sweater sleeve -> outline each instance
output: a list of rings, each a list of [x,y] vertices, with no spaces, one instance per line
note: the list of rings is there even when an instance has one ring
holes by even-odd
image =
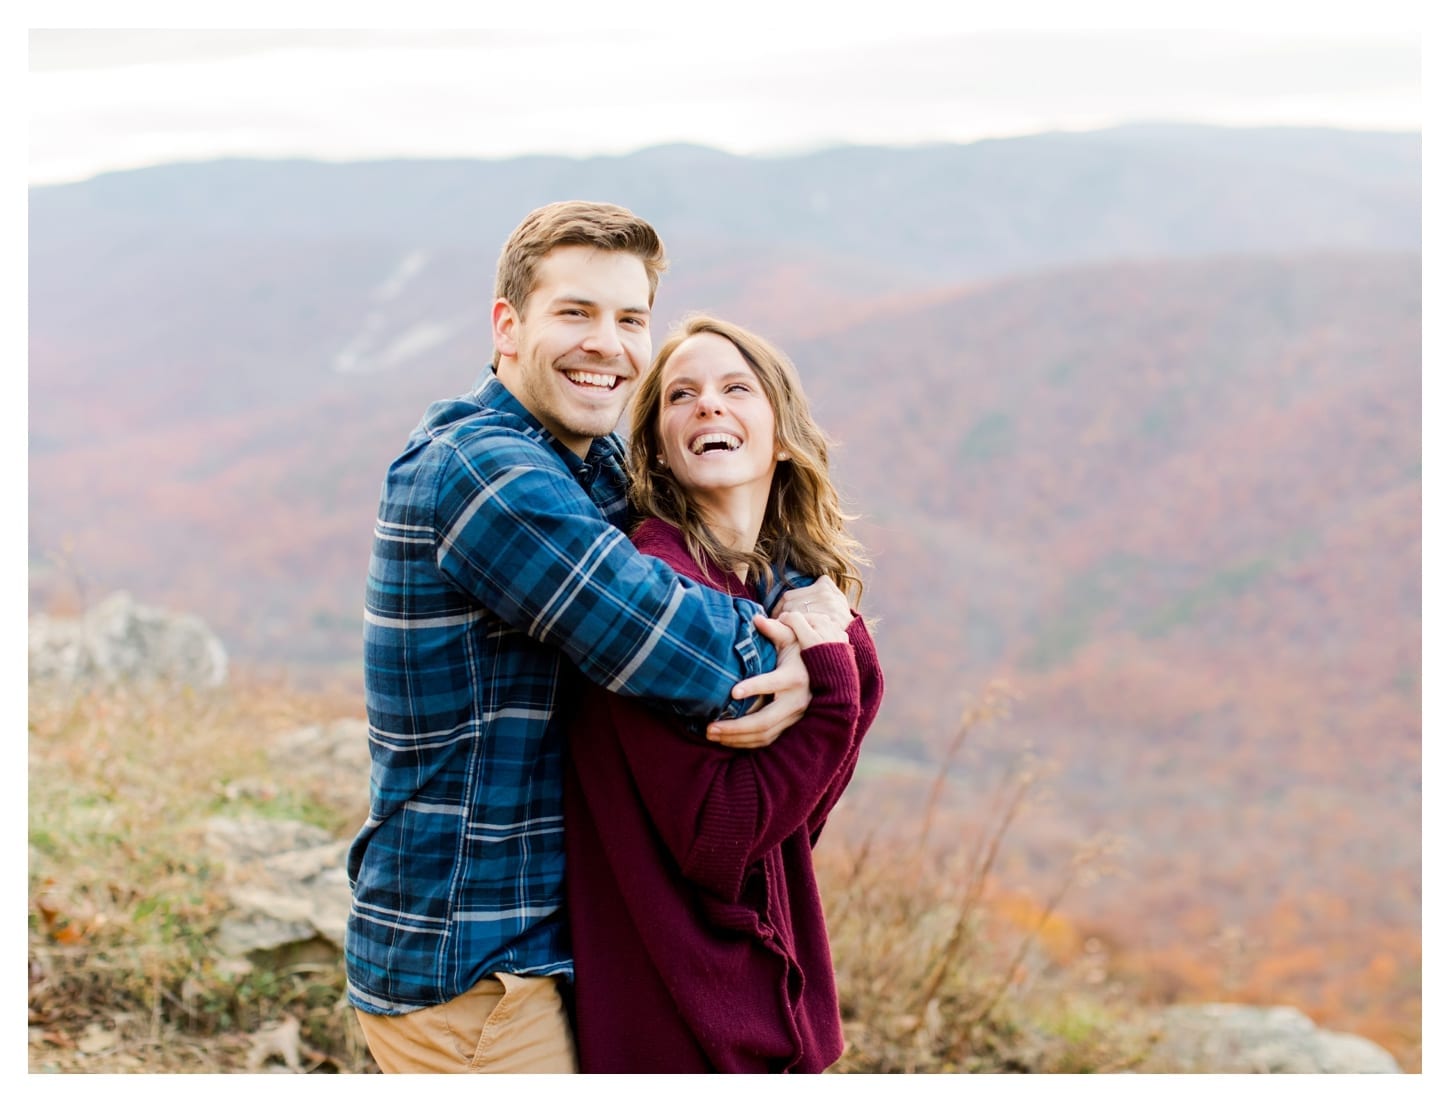
[[[854,774],[864,736],[877,715],[884,691],[884,681],[875,645],[863,618],[854,613],[847,633],[853,652],[860,687],[859,714],[852,736],[850,748],[822,798],[813,810],[808,821],[811,846],[817,842],[828,815],[839,800]]]
[[[746,868],[806,824],[850,754],[861,705],[860,678],[852,647],[846,643],[827,643],[801,653],[810,676],[812,702],[804,718],[766,749],[735,751],[699,739],[682,728],[618,698],[610,698],[612,721],[639,793],[658,832],[687,878],[721,899],[738,899]]]

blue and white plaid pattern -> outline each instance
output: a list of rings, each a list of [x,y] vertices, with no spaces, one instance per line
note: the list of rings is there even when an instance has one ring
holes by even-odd
[[[432,405],[384,480],[367,584],[364,633],[365,692],[372,760],[369,815],[348,855],[353,901],[345,939],[351,1002],[372,1013],[399,1013],[448,1001],[491,972],[573,975],[561,916],[563,856],[561,808],[563,730],[586,677],[613,691],[658,701],[681,714],[705,718],[742,713],[749,703],[729,700],[735,682],[774,667],[774,650],[750,626],[761,607],[680,578],[660,561],[636,552],[621,530],[627,516],[622,446],[616,437],[596,440],[584,461],[563,446],[489,373],[475,393]]]

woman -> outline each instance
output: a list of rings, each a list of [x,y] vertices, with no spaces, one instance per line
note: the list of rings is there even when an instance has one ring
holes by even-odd
[[[830,951],[810,850],[855,769],[861,741],[879,706],[883,683],[871,637],[844,594],[861,594],[859,546],[846,534],[837,495],[827,476],[827,440],[811,418],[794,368],[780,352],[743,328],[696,316],[663,345],[642,382],[633,407],[630,450],[632,493],[642,520],[634,542],[686,577],[773,608],[783,577],[829,577],[828,599],[787,592],[778,618],[792,629],[811,677],[812,705],[804,718],[767,749],[738,752],[708,742],[684,721],[598,689],[590,691],[570,732],[565,775],[566,888],[576,971],[576,1026],[582,1072],[821,1072],[841,1055],[843,1043]]]

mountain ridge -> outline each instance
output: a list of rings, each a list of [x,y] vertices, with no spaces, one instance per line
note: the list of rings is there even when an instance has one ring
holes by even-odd
[[[1101,828],[1125,837],[1125,878],[1087,891],[1076,904],[1108,940],[1158,947],[1182,977],[1203,977],[1213,923],[1257,940],[1301,1004],[1354,1018],[1365,999],[1404,1017],[1419,988],[1381,958],[1403,962],[1419,933],[1421,287],[1419,137],[1148,130],[915,153],[852,150],[758,163],[722,155],[703,173],[689,149],[661,153],[676,169],[649,174],[645,162],[302,168],[274,167],[143,173],[32,195],[30,218],[30,587],[32,608],[79,603],[115,588],[203,615],[237,658],[356,673],[367,544],[382,474],[429,401],[469,389],[488,365],[492,273],[502,236],[531,204],[576,193],[618,197],[658,224],[673,258],[655,305],[656,340],[686,310],[708,310],[765,332],[796,360],[818,419],[840,444],[832,465],[874,562],[866,596],[891,686],[873,737],[876,751],[920,764],[940,760],[966,698],[997,678],[1018,692],[1010,722],[978,739],[982,762],[952,773],[962,809],[980,806],[986,782],[1026,743],[1059,766],[1055,803],[1027,823],[1013,874],[1038,887],[1065,845]]]

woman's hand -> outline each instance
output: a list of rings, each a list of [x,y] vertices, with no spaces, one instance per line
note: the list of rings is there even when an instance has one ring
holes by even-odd
[[[819,630],[823,627],[833,625],[843,632],[849,627],[852,617],[852,611],[848,600],[830,577],[822,576],[809,586],[785,590],[771,613],[779,620],[785,612],[800,612]]]
[[[814,619],[810,614],[799,612],[784,612],[777,618],[793,630],[798,640],[802,652],[820,644],[837,642],[844,643],[849,641],[844,626],[838,626],[834,620],[824,615]]]
[[[775,669],[738,683],[731,691],[736,700],[754,696],[758,698],[747,714],[736,719],[714,721],[707,729],[707,738],[733,749],[758,749],[767,746],[803,717],[811,701],[809,675],[801,656],[801,645],[793,630],[781,622],[758,614],[753,620],[756,628],[777,650],[777,663]]]

